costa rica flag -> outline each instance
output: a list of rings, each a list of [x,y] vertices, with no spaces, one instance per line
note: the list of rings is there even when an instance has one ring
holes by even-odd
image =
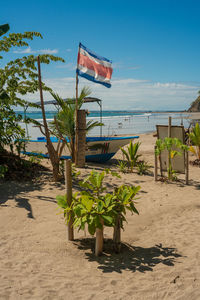
[[[111,86],[110,79],[111,81],[112,71],[113,71],[112,66],[112,61],[108,59],[98,55],[92,51],[90,50],[80,43],[79,45],[79,49],[77,63],[77,68],[76,73],[77,71],[78,75],[96,83],[102,84],[108,88],[112,87]]]

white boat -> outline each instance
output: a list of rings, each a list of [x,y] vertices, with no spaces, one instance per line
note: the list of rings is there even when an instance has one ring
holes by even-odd
[[[128,144],[131,140],[138,139],[140,136],[130,136],[120,137],[114,136],[116,137],[86,137],[86,162],[95,162],[102,163],[107,161],[112,158],[119,149],[124,146]],[[29,155],[41,155],[47,158],[49,157],[46,144],[46,139],[43,137],[38,137],[37,140],[29,140],[26,146],[26,150],[22,153]],[[62,154],[61,159],[70,159],[71,157],[69,151],[67,147],[65,147]],[[58,143],[58,138],[52,137],[51,140],[54,145]]]

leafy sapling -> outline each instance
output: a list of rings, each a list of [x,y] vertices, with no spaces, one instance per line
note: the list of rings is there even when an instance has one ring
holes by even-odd
[[[167,168],[168,178],[170,180],[176,180],[177,177],[176,176],[175,172],[172,167],[172,161],[176,156],[180,156],[182,155],[184,151],[188,151],[188,146],[184,144],[177,138],[165,137],[167,138],[162,139],[158,139],[156,142],[156,146],[155,153],[157,156],[162,154],[161,153],[162,151],[167,150],[168,152],[168,170]]]
[[[127,151],[124,149],[120,147],[121,150],[123,154],[126,158],[130,168],[130,172],[133,172],[133,169],[136,165],[140,156],[142,155],[138,154],[138,150],[141,144],[140,142],[137,142],[133,144],[133,143],[131,140],[130,143],[128,147],[127,146]]]
[[[92,171],[86,179],[80,182],[80,186],[85,190],[72,195],[73,200],[71,207],[68,206],[66,196],[57,196],[57,204],[64,210],[65,218],[68,216],[67,212],[72,211],[74,221],[73,226],[80,230],[84,230],[86,225],[90,234],[94,235],[96,231],[96,248],[95,252],[97,256],[102,252],[97,249],[97,243],[98,245],[97,237],[101,236],[102,244],[103,242],[103,229],[105,226],[114,228],[118,225],[118,230],[123,227],[123,222],[126,221],[126,211],[127,209],[134,213],[138,213],[135,207],[135,197],[141,187],[127,186],[123,185],[115,189],[112,193],[107,192],[104,182],[105,176],[108,174],[119,177],[118,173],[107,170],[102,172]]]

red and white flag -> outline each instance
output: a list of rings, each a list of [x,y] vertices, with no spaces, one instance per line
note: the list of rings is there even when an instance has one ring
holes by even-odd
[[[98,55],[87,48],[80,43],[79,46],[79,50],[77,64],[77,68],[76,72],[77,72],[79,76],[83,77],[89,80],[103,85],[109,88],[111,87],[111,83],[110,82],[112,74],[113,69],[112,68],[112,61]]]

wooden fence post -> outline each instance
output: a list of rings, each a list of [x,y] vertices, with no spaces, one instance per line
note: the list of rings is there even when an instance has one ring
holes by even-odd
[[[186,185],[188,185],[189,171],[189,159],[188,154],[189,156],[187,149],[185,152],[185,169],[186,177],[185,175]]]
[[[71,164],[71,160],[65,160],[65,186],[67,198],[68,205],[70,206],[72,202],[72,179]],[[68,240],[71,241],[74,239],[73,222],[73,218],[71,212],[68,212],[67,217],[69,219],[68,228]]]
[[[157,168],[158,163],[157,156],[155,150],[156,150],[156,146],[154,146],[154,158],[155,162],[154,169],[154,180],[157,181],[157,172],[158,166]]]

